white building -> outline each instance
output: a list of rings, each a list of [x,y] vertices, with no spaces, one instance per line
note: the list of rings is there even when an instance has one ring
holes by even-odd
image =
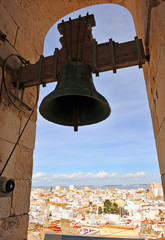
[[[65,189],[61,186],[59,185],[54,188],[58,191],[61,191]]]
[[[69,185],[69,190],[76,190],[76,189],[75,185]]]
[[[161,184],[159,183],[152,182],[150,185],[150,190],[154,197],[163,196],[163,189]]]

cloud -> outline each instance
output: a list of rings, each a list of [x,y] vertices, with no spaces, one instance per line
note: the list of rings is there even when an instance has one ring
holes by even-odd
[[[145,178],[148,174],[147,172],[141,171],[133,173],[134,172],[130,172],[126,174],[119,174],[115,172],[110,173],[110,172],[101,171],[97,173],[87,172],[89,173],[80,172],[68,174],[49,174],[47,173],[39,172],[33,175],[33,185],[39,186],[54,185],[66,185],[73,184],[80,185],[101,184],[110,184],[108,183],[114,184],[114,180],[116,180],[115,184],[119,184],[120,179],[122,179],[122,183],[125,184],[124,180],[127,180],[129,184],[142,179],[145,180]]]
[[[38,173],[36,173],[33,177],[34,183],[36,180],[36,182],[40,181],[44,182],[42,181],[48,182],[52,179],[51,178],[49,174],[40,172]]]
[[[133,172],[129,173],[128,173],[122,176],[122,177],[126,178],[127,177],[132,177],[136,178],[139,177],[143,177],[147,175],[149,173],[142,171],[141,172],[131,173]]]
[[[48,174],[40,172],[33,175],[33,180],[37,179],[41,179],[41,178],[49,176],[48,175]]]

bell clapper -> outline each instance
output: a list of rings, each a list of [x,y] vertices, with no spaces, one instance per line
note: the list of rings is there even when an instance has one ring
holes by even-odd
[[[78,130],[79,122],[78,109],[77,100],[75,97],[74,108],[73,121],[74,131],[77,132]]]
[[[78,126],[76,125],[74,125],[74,131],[77,132],[78,130]]]

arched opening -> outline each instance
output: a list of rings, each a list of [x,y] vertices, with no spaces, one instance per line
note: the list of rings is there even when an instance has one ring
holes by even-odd
[[[43,186],[48,188],[60,185],[68,189],[68,185],[76,185],[76,187],[81,188],[80,186],[88,186],[92,187],[101,186],[105,189],[104,185],[111,187],[114,185],[128,185],[137,184],[138,187],[145,187],[139,184],[148,184],[153,181],[158,182],[160,181],[158,164],[150,114],[146,92],[146,88],[142,70],[137,66],[118,70],[116,75],[111,72],[102,72],[98,78],[94,76],[94,83],[97,90],[106,97],[112,109],[112,113],[108,119],[101,123],[80,128],[78,134],[74,132],[72,128],[53,124],[44,120],[39,114],[38,118],[36,144],[36,148],[34,154],[34,165],[33,186]],[[105,5],[100,5],[79,10],[62,18],[65,20],[70,17],[74,20],[80,13],[83,17],[87,12],[95,14],[96,26],[93,30],[93,34],[99,43],[106,42],[110,38],[117,42],[122,42],[131,41],[136,34],[131,14],[121,6],[110,4]],[[49,31],[45,40],[44,51],[44,55],[48,56],[53,54],[55,47],[60,48],[59,40],[60,36],[57,29],[58,21]],[[56,84],[54,83],[40,90],[40,101],[53,90]],[[100,16],[100,12],[104,12],[104,16]],[[149,185],[144,186],[149,188]]]
[[[110,72],[101,73],[97,79],[94,75],[94,82],[97,90],[107,98],[112,110],[111,116],[103,122],[92,126],[82,127],[77,135],[69,128],[47,122],[39,115],[38,116],[36,149],[34,155],[34,183],[38,181],[42,185],[53,185],[55,180],[57,185],[69,185],[68,179],[70,179],[70,184],[84,185],[99,184],[120,184],[121,178],[123,184],[136,183],[141,183],[155,181],[160,181],[155,147],[151,121],[148,105],[143,74],[142,70],[137,67],[118,70],[117,75]],[[131,14],[121,6],[112,4],[99,5],[79,10],[62,18],[65,20],[70,17],[73,19],[81,15],[85,15],[87,11],[94,13],[96,20],[96,26],[93,30],[93,35],[99,43],[108,41],[111,36],[115,42],[122,42],[132,40],[136,34]],[[44,56],[52,55],[55,47],[60,47],[59,39],[60,35],[57,29],[58,21],[49,31],[45,39]],[[40,99],[54,89],[54,83],[41,90],[40,95]],[[100,13],[104,13],[103,17]]]
[[[69,13],[87,6],[100,3],[108,3],[112,2],[126,7],[132,13],[134,20],[138,37],[142,37],[143,42],[150,52],[150,61],[143,66],[150,108],[152,116],[153,126],[159,161],[162,182],[164,185],[165,171],[164,158],[165,150],[164,146],[165,138],[164,131],[165,127],[164,122],[165,116],[164,99],[164,61],[165,57],[164,44],[164,13],[165,5],[164,1],[148,1],[124,0],[126,1],[116,0],[112,1],[108,0],[98,0],[80,1],[68,0],[44,1],[40,0],[34,1],[15,0],[11,1],[1,1],[0,5],[1,9],[1,20],[2,33],[7,34],[7,41],[6,45],[10,48],[6,50],[17,52],[22,56],[34,63],[37,61],[42,52],[44,38],[49,28],[59,19]],[[0,213],[0,218],[2,238],[7,239],[11,238],[16,239],[22,239],[26,238],[28,221],[29,199],[30,194],[34,144],[35,138],[35,127],[36,115],[35,115],[17,150],[17,153],[8,166],[6,175],[16,180],[16,188],[12,196],[13,197],[0,199],[1,208]],[[0,131],[0,160],[2,164],[5,162],[8,152],[14,145],[27,116],[17,112],[12,106],[8,104],[8,99],[5,98],[5,102],[1,102],[0,107],[1,116],[0,121],[2,131]],[[106,74],[101,74],[100,78],[95,80],[96,88],[104,95],[110,96],[110,104],[115,110],[119,110],[118,114],[124,119],[125,115],[114,103],[120,94],[119,87],[122,83],[123,91],[127,93],[120,103],[125,101],[129,102],[129,91],[123,81],[126,75],[125,70],[119,70],[116,76],[109,72],[108,80]],[[41,177],[46,181],[50,177],[43,172],[45,171],[42,161],[36,161],[36,155],[34,155],[35,160],[34,167],[34,174],[42,171],[45,175],[39,174],[35,177]],[[108,121],[113,122],[110,135],[117,125],[117,130],[120,131],[119,126],[123,125],[111,116]],[[100,122],[99,127],[104,135],[100,140],[109,140],[109,134],[106,139],[107,132],[104,132],[104,125]],[[129,77],[126,76],[127,84],[134,93],[133,99],[136,100],[137,92],[132,89]],[[130,153],[134,145],[134,141],[132,144],[123,146],[124,150]],[[132,112],[142,106],[142,101],[136,107],[134,101],[130,107]],[[157,171],[157,166],[148,161],[147,164],[154,168],[153,173]],[[98,176],[100,180],[107,175],[103,170]],[[98,128],[96,126],[95,131],[90,130],[83,133],[92,134],[96,132]],[[132,177],[136,172],[131,173],[131,168],[129,173],[122,176]],[[131,67],[132,79],[137,83],[133,76],[137,74]],[[105,151],[107,146],[105,143],[101,156],[105,153],[111,155]],[[106,141],[111,147],[115,146],[114,142]],[[67,140],[59,134],[58,136],[60,141]],[[96,144],[95,151],[104,146]],[[136,177],[147,174],[140,171]],[[65,151],[72,152],[69,144]],[[89,173],[85,178],[97,176]],[[103,85],[106,84],[107,88],[102,92]],[[35,164],[41,165],[42,168],[37,169]],[[122,73],[122,81],[117,77]],[[58,128],[55,133],[56,137],[60,129]],[[135,128],[130,124],[129,130]],[[117,40],[111,35],[106,38],[112,37],[116,42]],[[118,133],[116,141],[121,137]],[[45,132],[49,129],[45,125]],[[148,143],[152,137],[148,136]],[[110,178],[117,175],[113,173]],[[84,145],[89,150],[90,146]],[[111,92],[107,92],[108,86]],[[116,95],[112,94],[116,89]],[[129,122],[133,120],[131,115]],[[132,130],[132,136],[136,135]],[[107,166],[105,160],[103,166]],[[125,164],[122,165],[124,172]],[[56,175],[53,180],[58,179]],[[44,160],[48,160],[46,155]],[[60,176],[63,178],[67,174]],[[141,142],[142,139],[136,138]],[[0,44],[2,49],[4,45]],[[144,92],[139,96],[141,98]],[[141,119],[139,122],[143,125]],[[50,162],[50,168],[53,168]],[[121,175],[117,176],[123,179]],[[74,178],[75,174],[70,177]],[[97,28],[99,23],[97,20]],[[4,57],[1,51],[1,56]],[[76,143],[78,138],[76,136]],[[139,146],[142,153],[141,146]],[[150,147],[148,146],[150,152]]]

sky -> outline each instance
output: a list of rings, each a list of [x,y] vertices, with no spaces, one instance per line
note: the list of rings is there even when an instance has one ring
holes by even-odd
[[[111,107],[111,115],[105,120],[97,124],[80,127],[78,132],[74,132],[72,127],[63,126],[52,123],[46,120],[38,113],[36,140],[36,144],[34,152],[33,181],[33,186],[52,186],[61,185],[66,186],[71,184],[78,185],[102,185],[148,183],[153,181],[160,182],[160,175],[152,125],[146,90],[143,70],[136,66],[123,69],[119,69],[115,75],[112,71],[101,73],[97,78],[93,75],[94,84],[98,92],[104,96],[108,101]],[[94,14],[97,26],[92,29],[92,33],[98,43],[108,42],[110,38],[119,43],[125,42],[133,40],[136,35],[132,16],[128,10],[118,5],[110,4],[104,4],[85,8],[68,15],[63,18],[65,20],[77,18],[81,13],[81,16],[85,16],[87,12]],[[53,55],[55,47],[62,48],[59,41],[60,35],[57,29],[57,24],[63,20],[61,18],[49,31],[45,39],[44,52],[44,56]],[[39,105],[44,97],[54,90],[56,83],[51,83],[45,88],[41,87],[40,94]]]

